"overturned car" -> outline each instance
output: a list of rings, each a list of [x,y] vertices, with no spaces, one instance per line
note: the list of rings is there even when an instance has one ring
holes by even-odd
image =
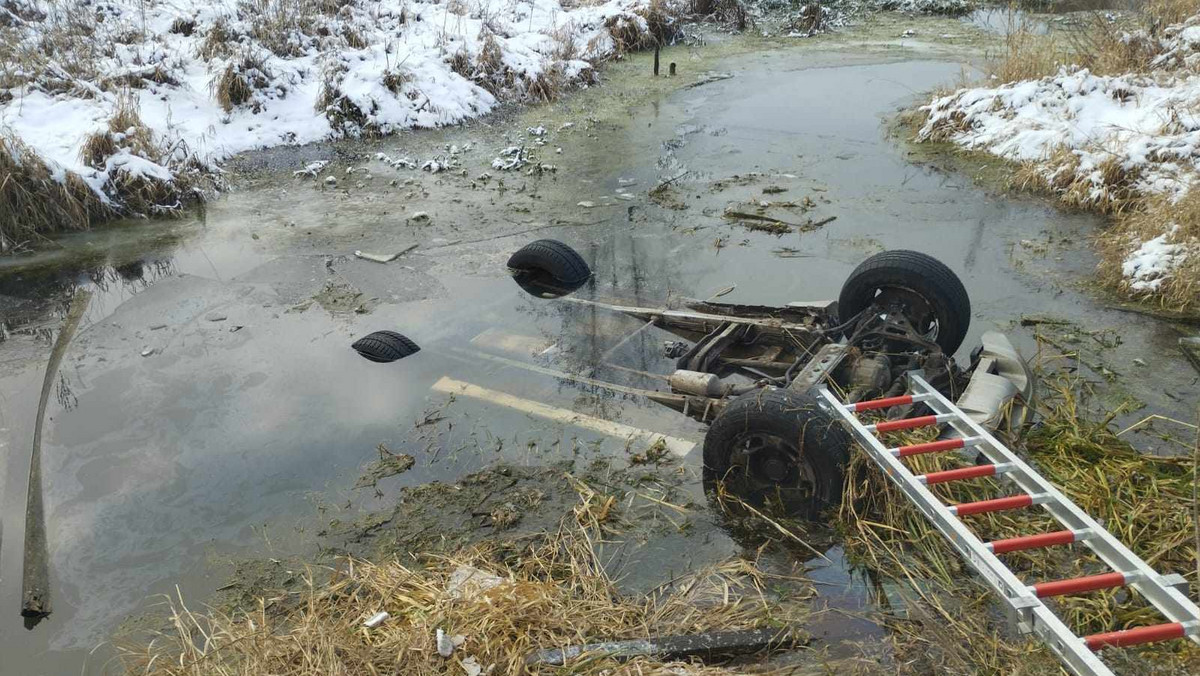
[[[952,357],[967,336],[971,314],[969,298],[961,281],[947,266],[926,254],[904,250],[884,251],[865,260],[846,279],[837,300],[772,307],[693,301],[677,309],[649,308],[565,296],[585,283],[586,262],[560,241],[539,240],[514,255],[508,265],[523,288],[536,295],[553,296],[631,316],[672,333],[681,339],[664,344],[664,355],[675,360],[675,369],[666,380],[670,391],[646,390],[643,395],[710,425],[703,448],[705,478],[757,503],[772,502],[794,512],[811,513],[839,503],[852,439],[815,389],[825,385],[847,404],[899,395],[908,390],[910,374],[918,374],[974,420],[990,429],[1024,424],[1033,392],[1033,379],[1017,351],[1001,333],[988,332],[963,366]],[[922,415],[918,403],[890,409],[892,419]],[[942,436],[958,434],[947,427]]]

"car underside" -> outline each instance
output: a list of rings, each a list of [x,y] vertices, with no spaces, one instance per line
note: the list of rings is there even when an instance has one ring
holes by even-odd
[[[627,315],[674,334],[679,339],[664,342],[663,356],[674,360],[675,370],[667,378],[668,390],[645,390],[645,396],[711,426],[704,443],[705,476],[712,483],[722,482],[733,491],[758,503],[778,502],[790,512],[814,512],[838,502],[852,441],[814,392],[824,385],[848,403],[896,396],[908,390],[910,374],[917,374],[989,430],[1024,425],[1033,395],[1029,370],[1015,348],[1002,334],[987,331],[962,365],[954,357],[965,339],[970,321],[970,302],[961,281],[942,263],[920,252],[893,250],[874,255],[858,266],[846,280],[837,300],[793,303],[780,307],[690,301],[677,308],[651,308],[568,296],[580,284],[579,261],[573,263],[570,282],[541,270],[515,270],[520,284],[529,292]],[[921,403],[891,409],[889,418],[920,416]],[[956,432],[944,428],[943,437]]]

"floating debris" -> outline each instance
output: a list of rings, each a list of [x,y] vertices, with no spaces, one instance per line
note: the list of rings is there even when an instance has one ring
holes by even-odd
[[[377,160],[397,169],[403,168],[408,169],[416,169],[418,166],[417,161],[409,157],[405,156],[397,158],[392,158],[382,152],[378,152],[375,156]]]
[[[322,172],[328,166],[329,162],[324,160],[310,162],[303,169],[293,172],[294,177],[301,177],[306,176],[312,178],[314,178]]]
[[[493,159],[491,164],[492,168],[503,171],[510,171],[522,168],[530,161],[527,152],[523,146],[511,146],[500,151],[499,156]]]

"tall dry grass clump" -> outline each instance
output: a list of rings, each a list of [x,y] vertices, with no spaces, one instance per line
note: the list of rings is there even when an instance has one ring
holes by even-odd
[[[300,591],[279,593],[259,600],[257,607],[234,612],[191,613],[179,599],[171,602],[173,630],[160,634],[149,645],[124,648],[125,673],[146,676],[289,674],[297,676],[467,673],[465,665],[475,663],[494,674],[557,673],[588,674],[728,674],[734,672],[697,665],[670,665],[642,656],[621,664],[602,654],[584,654],[562,667],[530,665],[525,662],[534,651],[593,642],[720,630],[778,627],[780,636],[804,619],[806,611],[768,598],[767,588],[780,582],[740,559],[680,579],[648,596],[627,596],[620,591],[596,554],[612,504],[588,492],[555,532],[515,542],[478,545],[450,557],[430,556],[374,564],[350,559],[336,569],[310,570]],[[439,656],[434,639],[439,629],[448,637],[463,637],[450,659]],[[376,628],[364,628],[363,622],[381,610],[392,617]]]
[[[128,93],[119,97],[106,129],[92,133],[83,143],[79,158],[87,165],[107,174],[107,183],[102,187],[110,198],[109,212],[130,216],[144,216],[176,213],[188,202],[201,199],[193,182],[205,170],[194,159],[185,157],[183,149],[164,146],[163,142],[140,120],[137,97]],[[162,169],[147,171],[137,165],[139,160],[147,160]],[[172,176],[162,175],[168,169]]]
[[[87,228],[91,219],[101,216],[107,209],[89,186],[77,175],[65,171],[62,181],[35,152],[15,137],[0,132],[0,251],[11,251],[46,234]]]
[[[1109,156],[1087,170],[1081,170],[1081,160],[1078,152],[1067,146],[1058,146],[1044,160],[1023,163],[1014,172],[1010,181],[1013,187],[1053,194],[1067,207],[1092,210],[1118,215],[1140,208],[1144,196],[1137,186],[1143,171],[1141,166],[1126,166],[1120,157]]]
[[[249,50],[244,50],[239,58],[226,65],[210,83],[210,91],[214,99],[228,113],[237,108],[254,102],[255,93],[271,86],[273,76],[262,55]],[[259,112],[259,105],[253,105],[252,109],[255,113]]]

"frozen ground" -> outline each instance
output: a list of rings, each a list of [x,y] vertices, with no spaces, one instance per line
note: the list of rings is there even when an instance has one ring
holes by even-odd
[[[1151,65],[1145,72],[1101,76],[1077,67],[1064,67],[1054,76],[994,86],[966,88],[933,100],[925,109],[929,116],[917,136],[923,140],[947,140],[966,148],[981,150],[1027,165],[1033,181],[1044,184],[1073,205],[1104,210],[1121,208],[1124,202],[1154,196],[1177,203],[1194,187],[1200,168],[1200,14],[1183,23],[1166,28],[1158,39],[1143,33],[1125,34],[1122,39],[1127,49],[1142,51]],[[1165,217],[1156,232],[1142,229],[1120,244],[1125,252],[1121,269],[1127,288],[1137,294],[1155,293],[1181,266],[1200,254],[1200,231]]]
[[[648,10],[649,0],[617,0],[583,5],[555,0],[450,0],[444,2],[364,0],[227,0],[211,3],[194,0],[116,0],[100,3],[83,0],[0,0],[0,150],[19,158],[21,143],[46,162],[54,178],[62,183],[70,172],[82,177],[104,203],[120,198],[120,183],[131,176],[167,180],[184,167],[214,167],[220,160],[244,151],[286,144],[303,144],[332,137],[377,134],[452,124],[487,113],[503,100],[548,99],[561,88],[591,83],[593,63],[645,41],[652,22],[665,20]]]

